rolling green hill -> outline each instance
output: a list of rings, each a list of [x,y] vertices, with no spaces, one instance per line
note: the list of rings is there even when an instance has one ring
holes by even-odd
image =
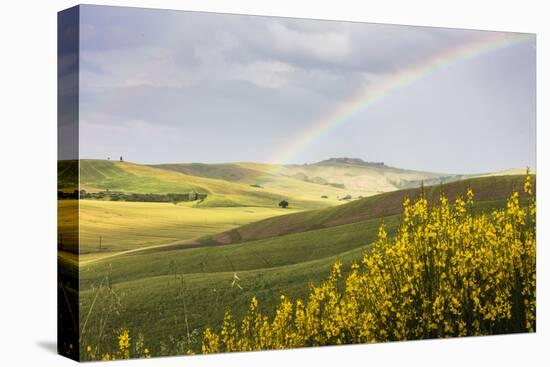
[[[183,164],[163,164],[151,165],[151,167],[159,168],[173,171],[189,175],[223,180],[235,182],[254,183],[257,177],[263,174],[262,172],[253,169],[242,167],[237,163],[221,164],[185,163]]]
[[[187,331],[201,330],[208,325],[219,325],[225,310],[230,308],[238,318],[244,313],[252,296],[256,295],[263,310],[273,310],[273,305],[277,304],[281,293],[294,298],[306,295],[310,284],[327,275],[333,262],[338,258],[347,265],[358,260],[376,237],[378,227],[383,219],[391,236],[399,225],[402,200],[405,196],[415,197],[420,191],[416,189],[383,194],[331,208],[285,215],[243,226],[225,233],[238,233],[235,243],[221,246],[215,239],[197,244],[194,248],[175,245],[148,249],[89,263],[81,266],[80,276],[81,296],[83,308],[81,322],[88,317],[88,323],[92,325],[102,320],[101,310],[89,309],[97,293],[97,287],[104,279],[109,279],[116,294],[120,296],[123,307],[116,319],[109,321],[108,326],[126,325],[135,333],[142,332],[149,347],[157,350],[173,336],[178,340],[186,340]],[[507,197],[513,189],[522,189],[523,176],[505,176],[480,178],[425,188],[425,194],[430,202],[437,200],[440,192],[445,192],[451,199],[463,194],[468,186],[473,188],[476,196],[476,209],[486,211],[505,206]],[[104,345],[113,345],[111,340]]]
[[[81,286],[85,288],[94,277],[90,275],[94,271],[103,267],[108,263],[111,268],[113,280],[117,282],[163,275],[168,275],[175,272],[183,274],[240,271],[269,268],[289,265],[301,262],[319,259],[332,256],[360,247],[367,246],[375,239],[381,220],[377,218],[366,221],[305,232],[296,233],[259,240],[224,246],[207,246],[193,247],[177,246],[155,247],[125,255],[113,257],[105,261],[97,261],[82,265],[83,275],[81,279]],[[398,224],[399,216],[394,216],[383,219],[391,232]],[[169,265],[175,262],[175,269]]]
[[[369,196],[406,187],[414,187],[419,186],[422,180],[432,180],[438,183],[442,180],[446,182],[454,179],[458,179],[462,176],[401,169],[387,166],[382,163],[368,162],[355,158],[332,158],[327,160],[311,164],[301,164],[281,165],[245,162],[240,162],[224,164],[202,164],[198,163],[180,164],[168,164],[154,165],[153,167],[174,171],[190,175],[212,178],[254,185],[259,185],[269,189],[279,190],[292,187],[297,182],[317,185],[324,188],[326,197],[332,194],[328,188],[338,188],[343,190],[335,193],[342,196],[350,195],[354,198],[360,196]]]
[[[414,198],[420,194],[420,188],[414,188],[390,192],[354,201],[344,205],[312,211],[302,212],[274,218],[270,218],[224,232],[210,238],[209,243],[224,244],[247,241],[271,237],[368,220],[397,214],[401,212],[403,200],[407,197]],[[475,178],[439,185],[425,187],[425,195],[429,202],[437,202],[441,192],[445,193],[451,201],[465,193],[468,186],[474,190],[477,202],[489,202],[503,199],[514,189],[521,191],[524,176],[518,175],[509,176],[494,176]]]
[[[360,257],[364,249],[360,248],[335,256],[278,267],[236,272],[239,278],[238,285],[231,286],[235,275],[234,271],[161,275],[113,283],[114,296],[101,295],[96,299],[102,304],[116,304],[120,298],[119,315],[107,314],[100,307],[90,309],[98,289],[87,288],[80,291],[81,306],[80,322],[82,326],[87,319],[89,328],[106,321],[106,330],[117,330],[123,325],[131,330],[132,335],[143,334],[146,346],[154,352],[169,349],[174,351],[165,354],[181,354],[183,349],[178,349],[178,343],[187,343],[187,330],[192,335],[200,335],[206,326],[220,325],[225,310],[232,310],[239,319],[248,308],[251,296],[256,296],[260,302],[262,310],[271,311],[280,300],[280,295],[284,294],[293,298],[302,297],[307,293],[309,284],[318,281],[327,275],[334,261],[338,259],[347,265]],[[107,350],[116,344],[116,338],[110,337],[101,342],[96,342],[94,338],[87,339],[90,332],[82,339]],[[94,284],[96,288],[109,275],[109,266],[105,265]],[[191,347],[196,350],[200,348],[199,339],[191,339]]]
[[[116,192],[152,194],[167,194],[171,193],[182,194],[193,192],[207,194],[207,199],[195,204],[202,207],[234,207],[253,206],[276,207],[279,201],[285,199],[291,202],[291,206],[297,209],[306,209],[319,208],[339,204],[337,197],[347,195],[345,190],[282,178],[280,184],[270,188],[250,185],[246,183],[228,181],[222,179],[191,175],[184,172],[125,162],[98,160],[80,160],[80,188],[89,192],[109,191]],[[66,175],[63,173],[75,167],[65,167],[61,164],[58,178],[62,187]],[[321,198],[324,194],[328,199]]]
[[[170,194],[202,193],[208,195],[204,201],[162,202],[141,202],[119,201],[94,197],[79,201],[79,256],[60,250],[60,263],[64,272],[73,273],[77,265],[81,303],[80,324],[84,330],[82,341],[106,350],[116,343],[116,329],[128,326],[135,338],[141,332],[148,346],[157,354],[181,353],[183,340],[196,350],[192,335],[198,335],[208,325],[219,325],[226,309],[231,309],[238,318],[246,311],[250,298],[255,295],[264,309],[272,311],[282,293],[294,298],[306,296],[310,284],[326,276],[335,260],[339,259],[347,266],[360,259],[376,238],[379,226],[384,222],[390,235],[396,232],[401,219],[402,203],[405,197],[418,197],[421,188],[395,189],[427,182],[452,182],[425,187],[424,192],[430,203],[436,202],[442,191],[453,201],[471,186],[475,193],[475,210],[488,211],[506,205],[506,199],[514,188],[521,192],[524,175],[490,176],[453,181],[462,177],[404,170],[348,158],[335,158],[313,164],[276,166],[258,163],[146,165],[123,162],[93,160],[59,163],[59,188],[71,191],[75,170],[79,170],[81,189],[91,192],[115,192],[165,195]],[[61,212],[65,206],[73,207],[76,200],[59,200]],[[290,201],[290,209],[278,208],[281,199]],[[61,231],[72,229],[69,221],[65,225],[61,216]],[[107,338],[98,337],[104,330],[112,330]],[[345,196],[352,196],[352,200],[340,200]]]
[[[228,164],[208,164],[192,163],[190,164],[165,164],[151,166],[160,169],[201,177],[225,181],[231,184],[238,184],[253,188],[257,192],[267,191],[282,194],[293,205],[305,201],[317,202],[317,207],[325,207],[340,204],[339,199],[348,196],[357,197],[365,192],[349,190],[343,187],[339,187],[300,180],[277,173],[277,166],[266,164],[234,163]],[[226,196],[217,198],[218,201],[233,200],[232,198]]]
[[[130,251],[145,247],[169,244],[199,238],[263,219],[297,211],[314,209],[341,204],[335,197],[346,194],[343,190],[284,178],[280,179],[277,186],[270,189],[225,180],[189,175],[185,173],[126,162],[99,160],[59,161],[58,181],[60,190],[72,191],[76,189],[73,182],[76,174],[80,172],[80,189],[89,192],[116,192],[163,195],[196,193],[207,194],[207,199],[180,203],[131,202],[110,200],[108,196],[104,199],[80,199],[79,208],[80,217],[79,228],[80,260],[84,261],[112,255],[112,253]],[[72,234],[66,220],[60,222],[60,237],[66,244]],[[59,200],[60,212],[74,205],[68,200]],[[291,203],[289,209],[280,209],[277,204],[284,199]],[[64,250],[74,252],[78,250],[64,246]],[[323,199],[322,195],[330,195],[333,199]]]

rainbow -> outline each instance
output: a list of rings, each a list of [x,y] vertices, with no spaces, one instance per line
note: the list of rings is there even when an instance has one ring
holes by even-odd
[[[273,173],[277,172],[281,164],[288,163],[292,158],[329,132],[345,123],[352,116],[368,108],[382,99],[444,68],[462,61],[474,58],[492,51],[504,48],[533,39],[532,34],[502,33],[487,32],[484,36],[448,49],[421,60],[392,75],[383,77],[359,89],[353,96],[337,105],[327,114],[311,122],[286,145],[284,149],[279,151],[270,161],[274,168]]]

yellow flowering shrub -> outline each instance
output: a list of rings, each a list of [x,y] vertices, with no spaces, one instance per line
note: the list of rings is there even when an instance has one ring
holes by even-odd
[[[150,358],[151,354],[150,350],[144,346],[143,340],[143,336],[139,334],[135,343],[134,344],[134,348],[131,353],[132,344],[129,330],[123,327],[117,337],[118,341],[118,349],[110,353],[108,352],[99,353],[96,348],[88,345],[86,348],[86,360],[115,360],[135,358]]]
[[[244,318],[238,322],[228,310],[218,330],[206,328],[202,336],[202,347],[197,351],[187,349],[186,354],[277,349],[340,344],[363,343],[536,331],[536,205],[531,178],[528,170],[523,188],[527,196],[527,204],[520,205],[518,192],[513,192],[508,199],[505,207],[488,214],[475,212],[474,192],[468,188],[463,198],[459,198],[451,203],[442,193],[438,203],[430,205],[423,193],[416,200],[405,199],[401,224],[395,236],[390,239],[384,225],[380,226],[377,240],[358,264],[354,262],[345,276],[340,261],[335,262],[328,278],[319,284],[311,286],[307,299],[293,301],[283,294],[273,315],[261,312],[257,297],[252,298]],[[118,344],[114,351],[100,353],[97,347],[86,346],[86,360],[110,360],[151,357],[151,351],[144,346],[143,335],[131,337],[128,328],[122,328],[117,336]]]
[[[218,332],[208,327],[203,335],[202,352],[208,353],[288,348],[311,346],[494,334],[513,332],[531,332],[535,330],[536,298],[536,205],[529,174],[527,174],[524,189],[528,196],[527,208],[520,205],[518,192],[514,192],[509,198],[505,209],[496,210],[491,214],[476,214],[473,209],[475,193],[469,188],[464,198],[459,198],[452,203],[442,194],[438,204],[430,206],[423,194],[413,202],[407,198],[403,205],[403,219],[395,238],[389,238],[383,224],[380,228],[377,240],[359,264],[353,264],[348,274],[344,277],[340,261],[334,264],[329,277],[319,285],[312,285],[307,301],[293,301],[283,295],[273,317],[260,312],[257,298],[252,298],[247,315],[238,323],[228,311]]]

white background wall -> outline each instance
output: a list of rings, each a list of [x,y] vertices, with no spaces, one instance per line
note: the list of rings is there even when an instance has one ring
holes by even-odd
[[[75,363],[55,355],[56,325],[56,42],[56,12],[78,3],[60,0],[30,1],[2,1],[0,28],[0,160],[0,364],[7,366],[65,366]],[[94,1],[98,4],[135,6],[283,16],[514,31],[537,33],[538,81],[537,171],[538,175],[538,332],[534,335],[520,335],[338,347],[332,347],[276,352],[225,354],[212,356],[178,357],[127,362],[111,362],[113,366],[229,366],[336,365],[351,364],[391,366],[401,364],[408,366],[527,366],[548,364],[549,326],[549,215],[548,176],[544,155],[549,153],[543,142],[549,142],[543,110],[548,107],[548,76],[550,39],[548,13],[542,0],[410,0],[360,1],[237,0],[226,1],[204,0],[148,0]]]

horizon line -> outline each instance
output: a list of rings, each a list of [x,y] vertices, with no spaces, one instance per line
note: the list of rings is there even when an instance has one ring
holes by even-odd
[[[536,173],[536,167],[526,165],[522,167],[510,166],[506,168],[498,168],[491,170],[481,172],[459,173],[443,172],[435,170],[434,171],[425,169],[407,168],[387,164],[383,161],[367,161],[362,158],[352,157],[332,157],[317,161],[297,163],[279,163],[255,161],[224,161],[212,162],[172,161],[152,163],[139,162],[130,160],[125,160],[122,155],[122,162],[118,159],[92,158],[64,159],[58,159],[58,162],[65,161],[100,161],[122,163],[127,163],[148,166],[171,165],[199,164],[204,165],[219,165],[242,164],[258,164],[268,166],[302,166],[313,165],[333,160],[354,160],[359,161],[370,167],[378,165],[388,169],[394,169],[426,173],[439,174],[453,176],[471,176],[495,173],[517,169],[529,169],[532,173]],[[356,164],[358,167],[360,164]]]

